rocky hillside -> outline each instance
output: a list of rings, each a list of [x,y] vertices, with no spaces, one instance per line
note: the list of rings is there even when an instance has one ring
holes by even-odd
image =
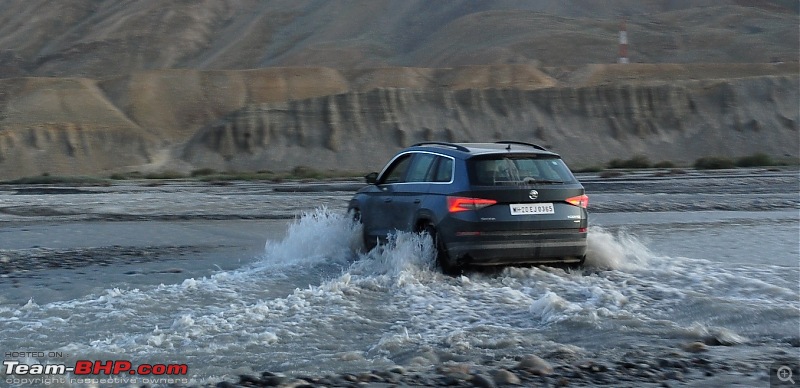
[[[279,170],[302,166],[370,171],[401,147],[420,140],[531,140],[551,146],[577,165],[600,165],[611,159],[645,153],[653,160],[688,161],[711,154],[739,156],[759,151],[777,155],[798,155],[798,5],[795,1],[699,0],[612,0],[598,4],[582,1],[516,1],[345,0],[338,2],[307,0],[228,0],[119,2],[112,0],[11,0],[0,2],[0,179],[49,173],[106,175],[124,171],[180,170],[208,167],[220,170]],[[632,65],[615,65],[619,20],[627,16]]]
[[[531,65],[479,66],[445,69],[417,68],[389,68],[340,71],[328,68],[273,68],[244,71],[211,71],[177,70],[143,72],[103,81],[81,78],[24,78],[0,80],[0,178],[12,178],[46,173],[107,175],[115,172],[212,168],[216,170],[287,170],[300,165],[323,169],[354,170],[377,169],[390,153],[422,140],[479,141],[514,139],[538,142],[562,153],[574,166],[601,165],[610,159],[645,154],[653,160],[691,161],[698,157],[712,155],[744,156],[757,152],[797,157],[800,146],[798,132],[798,62],[761,65],[590,65],[575,69],[553,68],[539,69]]]
[[[718,62],[763,63],[778,59],[786,61],[797,59],[798,2],[789,0],[610,0],[599,2],[576,0],[449,0],[441,3],[424,0],[352,0],[330,1],[304,0],[145,0],[122,2],[115,0],[6,0],[0,3],[0,77],[16,77],[22,75],[104,77],[151,69],[241,69],[302,66],[345,68],[401,67],[450,67],[468,65],[524,63],[558,66],[616,62],[619,19],[627,15],[631,61],[650,63],[681,63]]]
[[[11,178],[49,173],[60,173],[103,174],[119,167],[152,163],[161,143],[158,137],[147,133],[109,101],[94,80],[75,78],[21,78],[0,80],[0,174],[0,178]]]
[[[645,154],[653,161],[663,160],[690,163],[696,158],[711,155],[741,156],[758,152],[798,156],[798,76],[764,76],[730,80],[685,81],[644,85],[622,84],[525,90],[513,89],[423,90],[401,89],[378,89],[279,103],[249,105],[200,130],[183,148],[181,157],[195,166],[243,170],[303,165],[328,166],[359,171],[369,167],[376,171],[392,152],[416,142],[433,140],[456,141],[491,141],[514,139],[536,142],[563,154],[568,163],[580,166],[603,164],[610,158]]]

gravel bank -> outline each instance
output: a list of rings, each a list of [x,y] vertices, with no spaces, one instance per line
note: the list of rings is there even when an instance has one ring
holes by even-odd
[[[260,376],[243,375],[236,381],[225,381],[209,386],[224,387],[431,387],[437,386],[490,388],[516,386],[539,387],[596,386],[635,387],[648,386],[668,387],[673,386],[728,386],[732,385],[751,386],[767,386],[775,377],[775,372],[780,365],[790,366],[797,375],[798,368],[797,352],[798,338],[787,339],[785,353],[772,355],[770,364],[764,364],[764,356],[754,357],[752,361],[729,361],[724,359],[724,346],[718,338],[709,337],[702,341],[688,342],[675,349],[658,352],[646,350],[633,350],[616,359],[595,359],[579,357],[567,351],[542,357],[535,355],[525,355],[511,359],[487,360],[480,364],[457,362],[445,362],[435,366],[414,368],[398,366],[381,370],[314,376],[303,375],[291,376],[264,371]]]
[[[109,187],[80,187],[13,185],[0,186],[0,226],[7,223],[94,221],[128,221],[255,220],[292,219],[311,209],[323,206],[333,209],[344,209],[353,192],[364,185],[358,181],[296,183],[238,182],[223,186],[200,182],[176,180],[153,186],[147,181],[123,181]],[[614,178],[603,178],[590,174],[578,174],[590,198],[590,213],[728,210],[757,211],[800,208],[798,171],[770,171],[755,169],[706,172],[689,172],[684,174],[661,176],[658,171],[641,171]]]

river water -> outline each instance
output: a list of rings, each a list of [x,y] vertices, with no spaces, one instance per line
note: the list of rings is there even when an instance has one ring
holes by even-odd
[[[387,246],[365,253],[360,245],[358,227],[342,212],[352,191],[333,185],[291,193],[293,187],[252,183],[224,186],[179,183],[151,188],[135,183],[73,191],[36,191],[26,187],[9,187],[0,193],[0,260],[7,265],[0,279],[0,350],[7,352],[51,352],[60,357],[15,357],[23,362],[44,363],[123,359],[136,363],[187,363],[192,384],[269,371],[298,375],[366,371],[399,365],[409,368],[423,368],[449,361],[482,363],[535,353],[550,360],[622,360],[632,354],[683,354],[693,341],[708,344],[705,354],[751,369],[768,369],[772,363],[800,359],[800,223],[796,171],[754,178],[748,175],[680,177],[609,182],[585,177],[591,212],[587,266],[578,270],[545,267],[497,269],[448,278],[433,268],[430,243],[414,235],[401,233]],[[48,256],[64,258],[64,263],[22,272],[10,263],[43,260]],[[742,186],[754,180],[773,189],[749,193]],[[763,376],[742,384],[767,384]]]

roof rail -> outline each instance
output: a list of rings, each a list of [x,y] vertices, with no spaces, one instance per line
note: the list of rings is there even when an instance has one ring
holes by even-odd
[[[457,150],[464,152],[469,152],[471,151],[467,148],[463,146],[457,144],[445,142],[431,141],[426,141],[428,142],[423,142],[412,145],[414,147],[418,146],[433,145],[437,145],[455,148]]]
[[[543,147],[536,144],[529,143],[516,141],[497,141],[496,144],[507,144],[512,145],[512,144],[516,145],[520,145],[532,147],[540,150],[547,151],[549,151],[547,149]]]

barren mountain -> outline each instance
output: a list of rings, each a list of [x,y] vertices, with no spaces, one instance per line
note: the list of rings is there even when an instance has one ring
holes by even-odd
[[[7,0],[0,3],[0,178],[48,173],[99,174],[128,170],[213,168],[220,169],[289,169],[298,165],[373,170],[389,153],[416,140],[488,140],[507,138],[544,142],[583,164],[596,164],[635,153],[648,153],[652,159],[690,160],[708,153],[742,155],[757,151],[794,156],[798,155],[798,3],[784,0],[751,1],[743,0],[479,1],[376,0],[348,1],[284,0],[144,0],[127,3],[111,0]],[[626,17],[632,65],[615,65],[619,23]]]
[[[543,145],[563,154],[568,162],[581,167],[601,163],[616,155],[644,154],[650,157],[690,164],[696,158],[709,155],[748,155],[758,151],[797,156],[798,144],[797,77],[765,76],[731,80],[686,81],[646,85],[619,84],[530,90],[506,89],[433,90],[379,89],[280,103],[249,105],[202,129],[185,145],[181,157],[195,166],[240,170],[251,170],[284,164],[297,165],[336,166],[356,170],[362,165],[377,169],[387,156],[398,149],[422,141],[440,140],[460,142],[523,139]]]
[[[671,62],[764,62],[797,59],[797,1],[690,0],[528,1],[506,0],[493,1],[363,0],[326,1],[310,0],[196,0],[148,0],[125,2],[114,0],[6,0],[0,3],[0,66],[5,76],[31,75],[96,77],[125,74],[135,70],[180,68],[203,69],[246,69],[279,66],[309,66],[343,68],[398,67],[447,67],[478,64],[537,63],[547,66],[577,65],[615,62],[619,19],[626,15],[630,41],[630,56],[634,62],[660,63]]]

